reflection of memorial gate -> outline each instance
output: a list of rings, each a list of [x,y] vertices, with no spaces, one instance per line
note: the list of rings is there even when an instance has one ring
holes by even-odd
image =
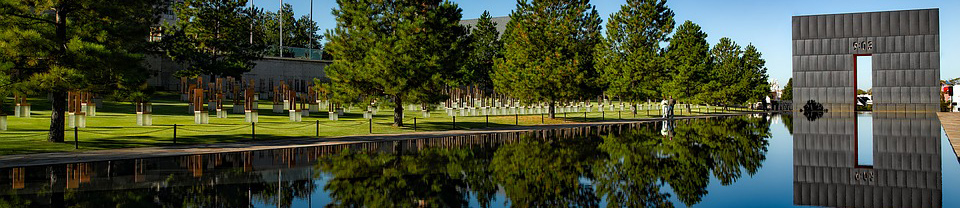
[[[939,9],[917,10],[861,13],[801,16],[793,16],[793,68],[795,104],[794,108],[798,109],[809,100],[814,100],[834,112],[842,111],[846,112],[853,111],[856,91],[855,56],[868,55],[873,57],[872,66],[874,111],[908,111],[931,112],[938,110],[938,84],[940,67],[939,38]]]
[[[873,149],[857,149],[856,139],[856,114],[852,112],[831,112],[816,120],[797,119],[794,125],[794,203],[798,205],[842,207],[941,207],[942,190],[940,122],[934,113],[873,113]],[[873,151],[873,166],[857,166],[857,151]]]

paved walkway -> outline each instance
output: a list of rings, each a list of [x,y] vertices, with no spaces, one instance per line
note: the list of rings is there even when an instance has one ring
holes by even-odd
[[[960,113],[952,112],[939,112],[938,116],[942,126],[946,133],[950,142],[950,144],[953,148],[955,153],[960,152]],[[960,155],[957,156],[960,158]]]
[[[431,138],[486,133],[500,133],[524,131],[547,129],[632,123],[638,123],[662,121],[660,118],[637,120],[615,120],[603,122],[572,123],[553,125],[522,126],[490,129],[468,130],[434,131],[397,134],[381,134],[331,137],[319,139],[313,138],[293,139],[231,143],[152,147],[86,151],[80,152],[66,152],[14,155],[0,156],[0,168],[32,166],[69,163],[75,163],[130,159],[156,157],[162,157],[217,153],[251,151],[275,149],[293,148],[384,141],[390,141]],[[758,113],[753,112],[749,113],[717,114],[712,115],[675,117],[675,119],[687,119],[745,115]]]

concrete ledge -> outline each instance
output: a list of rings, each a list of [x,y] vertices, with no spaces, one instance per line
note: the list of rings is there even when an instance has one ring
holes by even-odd
[[[406,140],[489,133],[504,133],[559,128],[567,128],[588,126],[656,122],[666,120],[662,118],[652,118],[637,120],[613,120],[601,122],[572,123],[552,125],[518,126],[514,127],[468,130],[435,131],[398,134],[380,134],[345,136],[321,138],[309,138],[274,140],[192,145],[134,148],[72,152],[65,152],[30,154],[0,156],[0,168],[35,166],[70,163],[77,163],[144,158],[163,157],[233,152],[322,146],[384,141]],[[676,120],[737,116],[768,113],[775,112],[751,112],[745,113],[718,114],[698,116],[675,117]]]
[[[939,112],[937,115],[951,145],[955,155],[958,155],[958,159],[960,159],[960,155],[956,154],[960,151],[960,113],[956,112]]]

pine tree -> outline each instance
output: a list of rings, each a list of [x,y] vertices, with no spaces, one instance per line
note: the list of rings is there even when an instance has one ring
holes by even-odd
[[[503,37],[503,57],[495,59],[494,70],[491,78],[497,91],[518,98],[524,98],[528,101],[549,103],[549,118],[555,118],[555,107],[557,102],[569,99],[576,99],[582,96],[589,96],[593,91],[596,74],[594,69],[593,49],[600,39],[600,28],[601,20],[598,13],[588,0],[534,0],[532,1],[519,1],[516,9],[510,15],[511,19]]]
[[[150,34],[150,27],[159,21],[159,16],[166,8],[162,0],[135,0],[113,1],[91,0],[23,0],[19,1],[0,1],[0,66],[0,82],[5,82],[0,88],[16,90],[20,93],[48,94],[52,96],[52,109],[48,140],[52,142],[63,142],[68,92],[77,90],[112,89],[122,85],[138,85],[145,81],[151,73],[144,73],[142,62],[144,54],[148,52],[150,45],[147,41]]]
[[[742,75],[737,86],[740,91],[737,102],[741,103],[748,102],[756,102],[763,101],[765,97],[770,95],[769,75],[767,75],[767,69],[765,66],[766,61],[762,58],[762,54],[753,44],[748,44],[744,51],[742,59],[743,66],[742,69]]]
[[[781,100],[792,100],[793,96],[793,89],[792,82],[792,78],[790,78],[787,83],[783,89],[783,92],[781,96]]]
[[[255,65],[254,61],[263,58],[265,47],[262,31],[250,29],[258,12],[253,8],[246,7],[247,0],[185,0],[174,6],[179,21],[168,30],[169,35],[162,40],[163,48],[172,60],[189,65],[185,69],[175,73],[179,77],[195,77],[200,75],[241,77],[243,73],[249,72]]]
[[[471,29],[470,36],[469,55],[465,62],[462,74],[464,75],[461,82],[464,84],[472,84],[478,86],[482,89],[487,90],[493,90],[493,83],[490,77],[490,74],[494,65],[494,59],[499,57],[503,46],[499,36],[500,35],[496,28],[496,23],[492,22],[492,17],[487,10],[480,17],[475,27]]]
[[[710,82],[702,86],[700,95],[698,99],[703,100],[707,100],[726,105],[737,104],[743,104],[749,102],[755,102],[759,101],[769,94],[770,89],[768,81],[769,75],[766,74],[765,60],[762,59],[762,54],[751,44],[744,49],[731,39],[724,37],[714,47],[710,52],[714,65],[709,77]]]
[[[744,77],[742,70],[743,65],[742,58],[743,51],[739,45],[729,38],[725,37],[720,40],[710,51],[711,58],[713,62],[711,73],[708,73],[710,81],[706,84],[701,86],[702,93],[699,94],[698,100],[707,101],[714,103],[724,104],[724,106],[736,103],[741,93],[737,86]]]
[[[665,0],[629,0],[626,5],[622,5],[620,11],[611,15],[607,24],[606,36],[597,48],[597,69],[601,75],[601,82],[606,88],[606,94],[615,96],[632,101],[638,101],[660,97],[660,87],[669,76],[664,70],[664,60],[660,53],[660,43],[669,40],[668,36],[673,30],[675,24],[673,11],[667,7]],[[636,108],[632,107],[633,113],[636,114]]]
[[[433,0],[402,0],[390,1],[338,0],[339,8],[333,10],[338,25],[324,35],[328,40],[325,50],[335,58],[332,64],[325,68],[327,74],[331,81],[327,87],[340,102],[351,102],[359,97],[365,98],[364,102],[370,103],[374,99],[386,96],[394,105],[394,125],[403,127],[403,101],[410,101],[418,103],[434,103],[445,99],[440,90],[452,81],[455,73],[461,66],[459,62],[463,56],[466,45],[465,37],[468,31],[459,23],[462,16],[461,11],[456,4],[447,1]]]
[[[710,57],[709,53],[710,47],[706,40],[707,34],[701,31],[700,26],[688,20],[679,27],[669,43],[666,53],[671,79],[663,86],[663,92],[667,95],[675,97],[677,100],[685,102],[707,102],[696,99],[700,93],[705,93],[700,90],[699,86],[708,82],[709,62]]]

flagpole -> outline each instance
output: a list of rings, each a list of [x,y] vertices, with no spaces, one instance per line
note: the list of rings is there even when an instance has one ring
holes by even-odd
[[[250,31],[249,40],[250,44],[253,44],[253,33],[254,25],[255,21],[255,16],[251,16],[252,19],[254,19],[254,21],[251,22],[250,27]],[[251,0],[251,5],[250,9],[253,11],[255,11],[255,0]],[[253,14],[252,11],[251,14]]]
[[[280,36],[279,45],[279,53],[280,57],[283,57],[282,51],[283,43],[283,35],[284,37],[283,30],[283,18],[284,20],[283,13],[283,0],[279,0],[280,4],[279,14],[280,24],[280,29],[279,38]]]
[[[308,34],[310,38],[309,49],[308,59],[312,59],[313,51],[313,47],[314,41],[313,39],[316,32],[314,29],[315,23],[313,20],[313,0],[310,0],[310,27],[310,34]]]

